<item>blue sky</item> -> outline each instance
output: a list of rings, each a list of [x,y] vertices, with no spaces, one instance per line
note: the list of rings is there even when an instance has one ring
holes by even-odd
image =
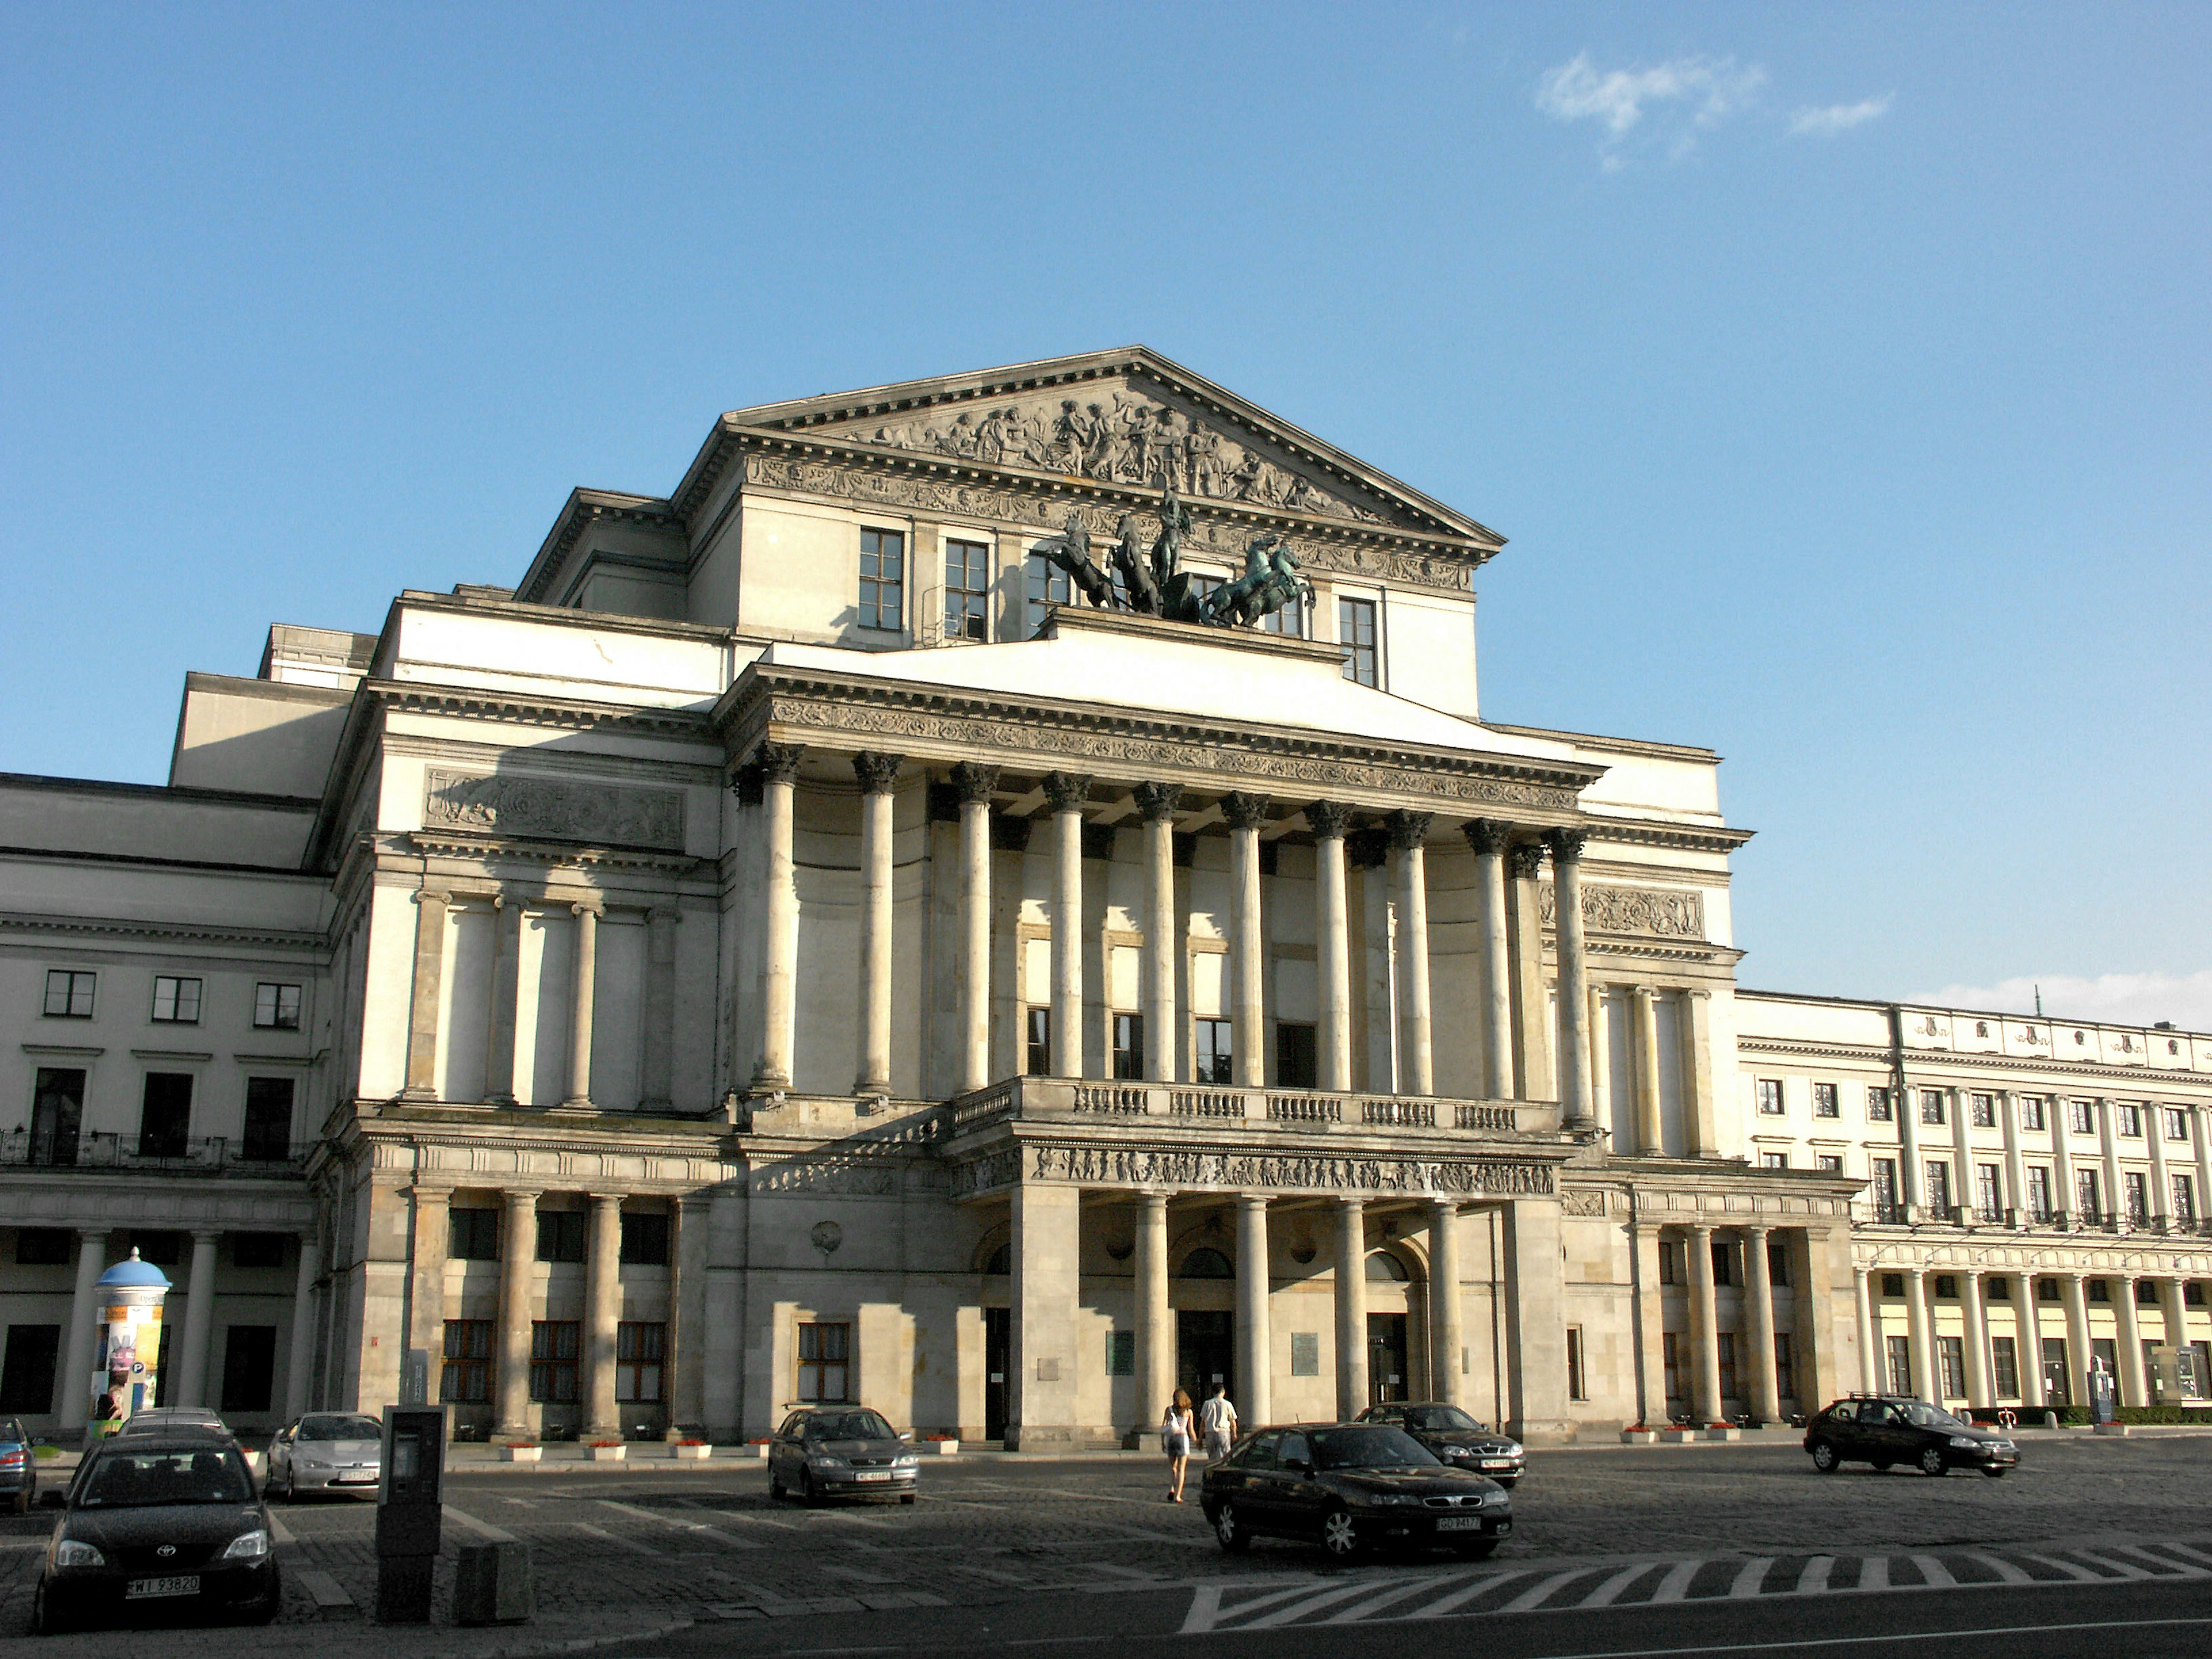
[[[572,484],[665,490],[723,408],[1141,340],[1480,518],[1512,539],[1480,581],[1484,706],[1496,719],[1714,745],[1730,818],[1760,832],[1735,865],[1744,984],[1856,995],[2015,995],[2039,981],[2057,1011],[2212,1025],[2207,580],[2211,9],[2200,6],[1659,6],[58,7],[0,4],[0,770],[160,780],[185,669],[251,673],[271,620],[375,629],[396,590],[516,579]]]

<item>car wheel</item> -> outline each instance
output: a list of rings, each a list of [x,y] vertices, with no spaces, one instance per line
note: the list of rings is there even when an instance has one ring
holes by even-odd
[[[1812,1450],[1813,1464],[1816,1470],[1824,1474],[1832,1474],[1839,1468],[1841,1461],[1833,1445],[1824,1441],[1815,1443]]]
[[[1984,1473],[1990,1479],[2002,1478],[2008,1471],[2004,1466],[1984,1467]]]
[[[1340,1506],[1329,1510],[1322,1519],[1319,1538],[1325,1551],[1334,1560],[1348,1561],[1357,1558],[1362,1552],[1362,1543],[1349,1510]]]
[[[810,1469],[802,1477],[800,1493],[801,1501],[808,1508],[817,1508],[822,1501],[822,1494]]]
[[[787,1489],[780,1476],[771,1473],[768,1487],[769,1494],[772,1499],[780,1500],[787,1497]]]
[[[1918,1466],[1923,1473],[1930,1476],[1940,1477],[1947,1474],[1948,1467],[1940,1449],[1931,1446],[1923,1450],[1918,1461]]]
[[[70,1624],[54,1613],[49,1604],[45,1583],[42,1579],[34,1589],[33,1610],[33,1627],[35,1633],[45,1636],[50,1636],[65,1633],[70,1627]]]
[[[1463,1559],[1478,1560],[1490,1558],[1498,1548],[1498,1540],[1492,1538],[1462,1540],[1455,1546],[1456,1553]]]
[[[1250,1536],[1231,1504],[1223,1503],[1213,1517],[1213,1526],[1218,1542],[1224,1552],[1232,1553],[1243,1553],[1249,1547]]]
[[[282,1493],[284,1502],[289,1504],[299,1502],[299,1494],[295,1468],[288,1462],[285,1468],[285,1478]]]

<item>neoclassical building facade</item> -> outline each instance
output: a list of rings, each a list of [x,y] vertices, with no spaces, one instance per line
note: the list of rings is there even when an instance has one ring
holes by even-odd
[[[2087,1237],[2012,1200],[2004,1224],[1929,1212],[1930,1128],[1908,1133],[1886,1198],[1872,1133],[1834,1142],[1788,1103],[1895,1059],[1827,1003],[1740,995],[1715,754],[1482,720],[1475,692],[1475,575],[1504,544],[1490,529],[1140,348],[732,412],[665,497],[576,490],[514,587],[401,592],[375,635],[276,626],[256,677],[188,676],[167,786],[0,779],[0,1009],[21,1115],[0,1158],[1,1407],[67,1434],[89,1407],[97,1273],[134,1246],[172,1275],[165,1398],[216,1404],[250,1429],[311,1405],[375,1408],[423,1376],[465,1434],[763,1434],[795,1401],[860,1399],[915,1430],[1041,1448],[1124,1443],[1155,1423],[1174,1388],[1228,1382],[1248,1421],[1331,1419],[1386,1397],[1444,1397],[1543,1443],[1675,1418],[1787,1417],[1856,1385],[1902,1330],[1912,1377],[1942,1383],[1954,1318],[1937,1268],[1976,1261],[1974,1395],[1996,1398],[1993,1275],[2042,1267],[2172,1284],[2172,1306],[2113,1331],[2184,1349],[2207,1270],[2192,1207]],[[1256,626],[1165,619],[1129,598],[1173,518],[1190,595],[1267,568],[1303,576]],[[1899,1089],[2083,1089],[2067,1057],[1968,1059],[1966,1045],[1916,1055]],[[2189,1063],[2127,1074],[2187,1121],[2148,1192],[2202,1163],[2212,1044],[2188,1038]],[[1098,548],[1079,593],[1039,543]],[[2087,1355],[2105,1328],[2087,1291],[2062,1336]]]

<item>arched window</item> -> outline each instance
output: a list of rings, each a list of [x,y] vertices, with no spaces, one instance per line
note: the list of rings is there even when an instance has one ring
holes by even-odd
[[[984,1272],[987,1276],[1011,1276],[1011,1254],[1010,1244],[1001,1243],[987,1261]]]
[[[1380,1250],[1370,1253],[1366,1259],[1365,1277],[1370,1282],[1407,1282],[1411,1278],[1405,1265],[1394,1254]]]
[[[1182,1278],[1223,1279],[1234,1279],[1234,1270],[1230,1260],[1220,1251],[1206,1246],[1191,1251],[1183,1260],[1177,1275]]]

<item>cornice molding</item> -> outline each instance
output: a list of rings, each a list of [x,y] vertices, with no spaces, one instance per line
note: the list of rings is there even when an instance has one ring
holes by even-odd
[[[363,694],[385,712],[487,720],[509,724],[556,727],[567,730],[605,730],[659,737],[672,736],[711,742],[711,718],[703,712],[414,683],[363,682]]]
[[[2053,1088],[2068,1087],[2063,1079],[2130,1081],[2141,1085],[2154,1079],[2168,1088],[2185,1086],[2212,1092],[2212,1074],[2161,1071],[2152,1067],[2115,1066],[1996,1054],[1914,1049],[1906,1051],[1903,1065],[1911,1083],[1912,1073],[1953,1064],[1983,1072],[2039,1073],[2053,1076]],[[1738,1031],[1736,1042],[1739,1051],[1829,1060],[1871,1066],[1893,1076],[1899,1064],[1895,1050],[1886,1045],[1879,1047],[1763,1036]]]
[[[321,951],[327,942],[320,932],[254,928],[214,923],[0,912],[0,931],[114,938],[135,938],[223,945],[265,950]]]

